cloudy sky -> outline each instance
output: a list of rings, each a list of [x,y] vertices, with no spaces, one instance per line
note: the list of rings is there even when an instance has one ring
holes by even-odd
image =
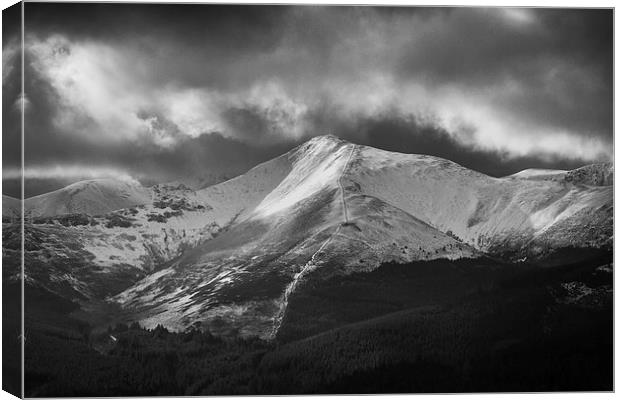
[[[610,10],[343,7],[25,3],[26,196],[38,194],[84,178],[115,176],[150,183],[182,179],[208,183],[236,175],[316,135],[331,133],[354,142],[396,151],[437,155],[494,176],[503,176],[528,167],[567,168],[612,159],[613,127],[613,16]],[[19,24],[7,24],[8,12],[4,12],[3,46],[3,178],[5,194],[17,195],[20,159],[15,147],[19,142]]]

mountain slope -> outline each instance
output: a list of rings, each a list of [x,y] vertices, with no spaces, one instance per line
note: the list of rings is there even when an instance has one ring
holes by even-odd
[[[44,217],[62,214],[83,213],[92,215],[103,214],[116,210],[149,203],[151,199],[151,192],[138,183],[111,179],[92,179],[94,180],[81,181],[55,191],[41,195],[32,197],[25,200],[25,209],[28,214],[35,217]]]

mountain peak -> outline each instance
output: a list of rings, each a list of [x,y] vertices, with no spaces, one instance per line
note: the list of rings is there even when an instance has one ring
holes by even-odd
[[[342,142],[346,140],[344,140],[337,136],[333,134],[322,134],[324,135],[319,135],[314,137],[307,141],[308,142],[332,141]]]
[[[351,143],[335,135],[331,134],[325,134],[323,135],[316,136],[306,141],[303,145],[311,146],[324,145],[347,144]]]
[[[297,160],[310,158],[315,159],[321,159],[326,156],[337,151],[344,146],[348,145],[352,145],[351,143],[331,134],[327,134],[325,135],[315,136],[295,148],[288,153],[292,160]]]

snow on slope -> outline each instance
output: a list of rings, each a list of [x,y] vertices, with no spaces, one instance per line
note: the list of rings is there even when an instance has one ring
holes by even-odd
[[[102,282],[118,287],[117,280],[124,279],[131,285],[133,277],[141,277],[152,272],[183,253],[187,249],[198,245],[224,230],[247,209],[252,210],[278,183],[291,167],[286,157],[281,157],[260,165],[242,176],[215,186],[196,192],[181,184],[159,184],[149,189],[119,181],[101,180],[79,182],[57,191],[31,199],[28,205],[35,218],[28,220],[34,224],[26,228],[36,231],[38,239],[28,255],[34,260],[41,258],[41,263],[51,260],[50,255],[55,254],[53,260],[61,260],[76,271],[58,275],[50,269],[48,274],[53,275],[54,285],[44,284],[48,289],[66,293],[68,286],[87,297],[107,290]],[[64,240],[70,243],[69,247],[58,245]],[[40,243],[46,251],[39,251]],[[105,209],[114,211],[104,213]],[[40,279],[43,283],[49,279]]]
[[[321,191],[327,189],[335,189],[339,185],[338,181],[346,166],[351,155],[352,146],[343,146],[343,144],[335,140],[311,140],[293,151],[290,156],[294,165],[291,171],[272,192],[268,194],[253,212],[253,218],[268,218],[273,215],[284,212],[305,200],[311,198]]]
[[[286,154],[261,164],[244,174],[232,179],[196,192],[196,198],[216,210],[218,217],[225,220],[230,220],[234,218],[243,218],[253,211],[260,202],[274,190],[291,171],[292,165]]]
[[[129,227],[107,227],[102,224],[94,228],[89,226],[81,229],[100,233],[95,240],[91,240],[85,243],[85,248],[94,254],[96,263],[103,266],[120,262],[135,265],[147,270],[157,267],[152,263],[153,257],[164,262],[179,256],[184,249],[198,244],[208,239],[240,217],[245,211],[253,209],[278,183],[290,168],[286,157],[280,157],[256,167],[239,177],[199,191],[194,191],[182,185],[163,184],[154,186],[152,190],[153,202],[137,207],[128,214],[126,210],[119,212],[134,221]],[[127,237],[138,238],[137,244],[127,248]]]
[[[94,179],[75,183],[55,191],[26,199],[25,204],[26,212],[35,217],[42,217],[53,216],[62,214],[83,213],[92,215],[103,214],[116,210],[150,202],[152,197],[149,189],[145,188],[137,182],[126,181],[111,179]]]
[[[391,153],[360,145],[360,150],[350,172],[361,193],[376,197],[416,217],[443,232],[450,232],[480,250],[487,251],[499,245],[519,248],[560,222],[571,221],[571,225],[579,226],[587,216],[572,219],[584,210],[595,212],[612,201],[612,187],[586,187],[563,182],[540,180],[526,180],[507,178],[493,178],[467,169],[457,164],[437,157]],[[554,237],[554,245],[558,247],[572,244],[562,235]],[[601,231],[592,231],[592,235],[597,236]]]
[[[155,254],[163,263],[178,256],[186,249],[209,239],[255,207],[268,192],[272,190],[287,172],[290,167],[286,158],[280,157],[258,166],[241,176],[197,192],[183,186],[159,185],[152,188],[154,192],[154,202],[137,208],[131,216],[137,222],[128,228],[116,227],[112,229],[100,227],[101,238],[95,242],[86,243],[86,249],[96,255],[95,262],[100,261],[102,265],[113,259],[136,265],[142,265],[144,270],[157,267],[150,262]],[[140,238],[148,246],[136,246],[133,251],[127,251],[122,242],[127,240],[125,234]],[[117,239],[117,246],[110,246],[109,241]],[[160,221],[157,217],[164,217]]]

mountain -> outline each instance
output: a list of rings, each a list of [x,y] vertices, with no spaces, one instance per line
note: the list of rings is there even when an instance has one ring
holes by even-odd
[[[2,195],[2,213],[3,217],[10,218],[14,218],[18,219],[21,215],[21,200],[6,195]]]
[[[403,264],[433,260],[481,259],[490,256],[510,260],[534,259],[570,247],[611,248],[613,237],[613,167],[588,166],[574,171],[558,172],[562,179],[531,179],[542,174],[526,173],[504,178],[493,178],[437,157],[389,152],[350,143],[331,136],[320,136],[233,179],[196,191],[181,184],[157,185],[149,189],[128,183],[87,181],[26,201],[27,206],[37,218],[27,228],[27,281],[69,299],[78,299],[86,310],[103,325],[115,320],[137,321],[148,329],[160,324],[177,331],[196,326],[218,335],[274,337],[285,323],[290,302],[305,289],[326,279],[373,271],[387,263]],[[115,307],[114,316],[104,315],[104,307]]]
[[[115,210],[148,203],[151,201],[151,192],[137,182],[124,181],[109,178],[107,179],[96,179],[77,182],[66,187],[49,193],[32,197],[25,200],[25,209],[27,214],[37,217],[45,217],[63,214],[82,213],[93,215],[104,214]]]
[[[576,184],[582,184],[592,186],[609,186],[613,185],[613,163],[600,163],[585,166],[569,171],[564,170],[542,169],[527,169],[509,176],[508,178],[524,179],[531,180],[553,180],[563,182],[568,182]]]
[[[595,228],[590,235],[574,232],[591,225],[592,220],[603,221],[611,217],[611,198],[613,190],[611,186],[583,186],[567,180],[562,182],[492,178],[449,161],[434,157],[380,152],[367,147],[359,147],[357,158],[359,167],[350,172],[355,175],[361,192],[378,197],[444,232],[450,231],[465,242],[484,252],[506,250],[535,250],[536,246],[565,247],[571,245],[579,246],[580,240],[609,242],[611,234],[609,222]],[[602,236],[600,231],[604,226],[608,228]]]
[[[220,333],[238,330],[243,335],[271,336],[276,332],[285,312],[288,299],[302,281],[314,271],[329,264],[332,273],[347,273],[371,270],[385,261],[400,261],[471,257],[479,254],[475,249],[379,198],[358,194],[348,172],[357,160],[358,147],[331,137],[324,137],[311,141],[274,160],[267,162],[237,178],[196,193],[205,203],[211,205],[216,195],[237,199],[220,203],[229,207],[228,216],[236,215],[233,223],[216,237],[188,251],[170,266],[147,278],[112,299],[139,316],[140,323],[149,326],[161,324],[178,330],[195,323],[221,327]]]

